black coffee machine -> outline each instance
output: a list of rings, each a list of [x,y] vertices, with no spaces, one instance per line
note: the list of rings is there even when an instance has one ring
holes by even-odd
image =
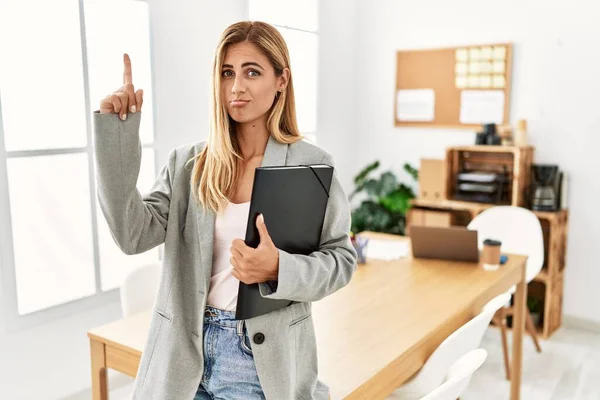
[[[531,209],[538,211],[558,211],[561,206],[562,173],[557,165],[543,164],[534,164],[531,168],[531,178],[530,197]]]

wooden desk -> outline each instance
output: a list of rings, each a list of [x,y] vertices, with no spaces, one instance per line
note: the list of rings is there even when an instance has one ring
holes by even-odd
[[[509,255],[508,263],[497,271],[486,271],[471,264],[438,260],[406,259],[391,261],[371,261],[359,266],[350,284],[329,297],[312,304],[319,355],[319,378],[331,387],[331,399],[383,399],[420,369],[435,348],[451,333],[475,315],[487,301],[516,285],[511,388],[511,400],[520,399],[522,352],[526,287],[524,278],[526,256]],[[112,368],[132,376],[136,373],[150,321],[150,311],[91,330],[88,334],[91,344],[93,384],[93,400],[107,400],[106,368]],[[404,240],[408,239],[376,233],[366,233],[365,236],[379,239]]]
[[[108,400],[106,369],[111,368],[132,377],[136,376],[151,320],[152,311],[148,310],[143,312],[90,330],[88,334],[90,341],[92,372],[92,400]]]

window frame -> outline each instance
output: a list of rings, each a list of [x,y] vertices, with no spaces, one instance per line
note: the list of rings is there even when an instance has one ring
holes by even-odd
[[[99,247],[99,228],[98,219],[103,217],[96,208],[97,186],[95,174],[95,160],[93,144],[93,126],[92,115],[94,111],[89,97],[90,93],[84,0],[78,0],[81,44],[82,66],[86,119],[86,130],[87,146],[66,148],[6,151],[2,109],[2,102],[0,96],[0,220],[4,221],[0,226],[0,263],[1,267],[0,284],[0,303],[6,319],[6,330],[8,334],[75,315],[91,309],[118,302],[120,298],[119,287],[106,290],[102,289],[101,271]],[[7,164],[9,159],[64,154],[84,154],[88,155],[89,195],[91,206],[91,222],[94,258],[93,263],[95,282],[95,294],[53,305],[24,315],[19,314],[12,226]],[[157,87],[153,65],[153,41],[151,24],[148,24],[150,53],[150,76],[152,88]],[[159,173],[156,157],[156,129],[153,128],[151,143],[142,143],[142,150],[150,148],[154,150],[154,177]],[[156,100],[152,102],[152,110],[153,126],[156,127]],[[164,253],[164,243],[158,247],[160,261]],[[147,3],[147,0],[130,0],[137,1]],[[152,89],[153,100],[155,95]]]

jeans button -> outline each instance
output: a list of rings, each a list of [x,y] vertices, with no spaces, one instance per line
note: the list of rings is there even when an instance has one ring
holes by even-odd
[[[265,339],[264,333],[258,332],[253,337],[254,344],[255,343],[259,345],[263,343]]]

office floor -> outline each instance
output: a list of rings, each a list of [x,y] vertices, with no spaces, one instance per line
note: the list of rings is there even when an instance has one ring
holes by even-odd
[[[523,349],[524,361],[522,394],[521,398],[527,400],[600,400],[600,334],[571,328],[561,328],[549,340],[541,342],[542,353],[537,354],[529,336],[525,336]],[[509,398],[509,383],[504,377],[504,369],[500,333],[496,328],[489,328],[485,335],[481,346],[488,351],[488,358],[480,370],[474,376],[465,394],[461,396],[461,400],[505,400]],[[134,380],[125,376],[119,376],[114,380],[109,379],[110,391],[109,400],[129,400]],[[92,398],[89,391],[62,400],[86,400]]]
[[[531,400],[600,400],[600,334],[569,328],[560,328],[549,340],[541,342],[542,353],[536,353],[532,340],[528,335],[524,336],[523,351],[523,373],[521,399]],[[505,378],[500,332],[497,328],[489,328],[484,337],[481,347],[488,351],[488,358],[480,370],[476,372],[465,394],[461,396],[461,400],[504,400],[509,398],[510,389],[509,382]]]

